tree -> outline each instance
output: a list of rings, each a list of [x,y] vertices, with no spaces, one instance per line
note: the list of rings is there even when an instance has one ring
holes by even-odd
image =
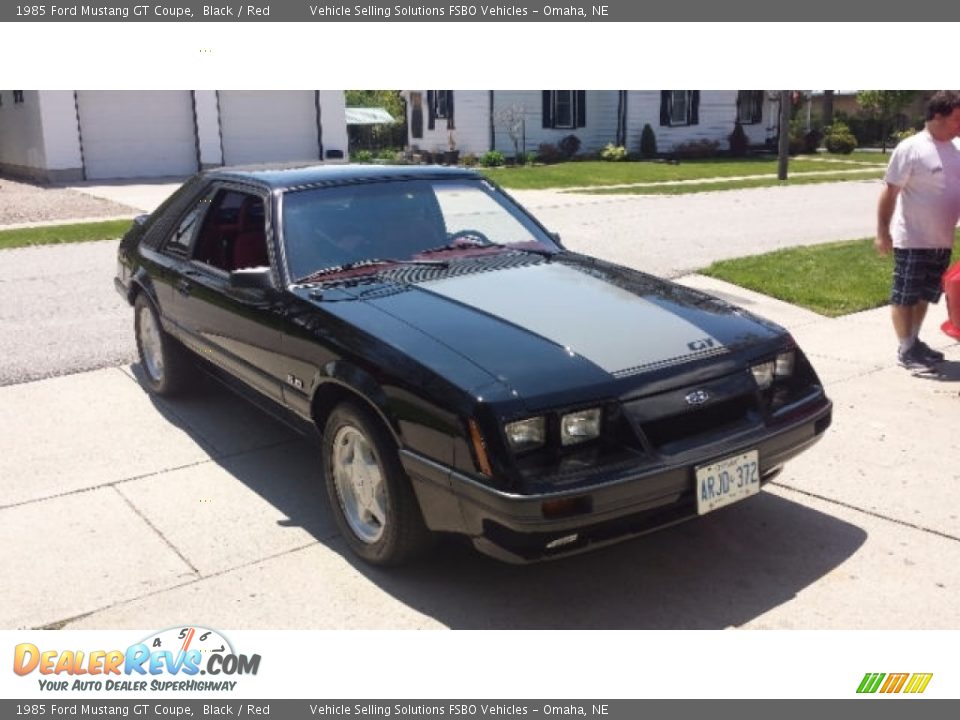
[[[833,124],[834,106],[834,90],[825,90],[823,96],[822,125],[825,126],[829,126]]]
[[[398,122],[404,118],[404,103],[400,95],[400,91],[394,90],[345,90],[345,103],[347,107],[384,107]]]
[[[496,111],[494,116],[496,125],[504,129],[507,133],[514,147],[514,157],[520,156],[520,147],[521,141],[525,141],[525,117],[526,113],[525,108],[522,104],[515,103],[501,108]]]
[[[879,121],[881,129],[881,144],[883,152],[886,152],[887,140],[892,130],[893,121],[916,96],[916,91],[894,90],[869,90],[857,92],[857,101],[865,113]]]

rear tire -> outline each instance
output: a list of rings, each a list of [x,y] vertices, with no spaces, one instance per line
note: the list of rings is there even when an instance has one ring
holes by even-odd
[[[330,415],[324,428],[322,444],[322,459],[325,485],[335,519],[339,529],[350,549],[362,559],[372,564],[386,566],[401,564],[422,555],[430,545],[433,536],[426,527],[411,483],[400,463],[395,443],[379,419],[370,411],[357,403],[348,401],[337,406]]]
[[[145,385],[151,393],[161,396],[170,396],[182,391],[186,385],[189,374],[189,363],[185,351],[176,340],[163,330],[158,314],[153,304],[144,293],[139,293],[134,304],[135,320],[135,337]]]

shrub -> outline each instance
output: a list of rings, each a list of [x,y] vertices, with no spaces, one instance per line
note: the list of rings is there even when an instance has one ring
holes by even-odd
[[[515,160],[516,165],[522,165],[533,164],[536,159],[535,153],[531,152],[521,152],[516,155]]]
[[[736,121],[733,132],[728,137],[730,154],[735,157],[743,157],[747,154],[749,147],[749,140],[740,122]]]
[[[555,145],[547,143],[539,144],[537,155],[539,161],[546,164],[551,164],[560,162],[564,159],[564,155]]]
[[[715,157],[719,149],[719,142],[714,140],[704,139],[700,139],[679,144],[674,146],[672,150],[672,155],[677,158],[688,159],[699,159]]]
[[[640,140],[640,155],[644,158],[654,158],[657,154],[657,143],[655,133],[649,122],[642,128]]]
[[[622,146],[617,146],[611,143],[606,145],[600,153],[600,158],[605,161],[609,161],[613,162],[626,160],[627,154],[626,148]]]
[[[916,134],[918,130],[911,128],[903,130],[894,133],[893,136],[897,143],[910,137]]]
[[[815,154],[824,138],[824,134],[821,129],[813,128],[803,135],[803,152],[807,154]]]
[[[473,153],[468,153],[460,157],[461,162],[464,166],[471,167],[476,166],[479,160],[477,156]]]
[[[371,163],[374,158],[374,154],[369,150],[359,150],[354,152],[352,158],[351,157],[352,162],[361,163]]]
[[[581,146],[581,142],[576,135],[571,134],[561,139],[558,144],[558,147],[560,151],[566,159],[572,158],[579,150]]]
[[[857,140],[852,133],[847,125],[842,122],[836,122],[827,129],[824,145],[829,152],[839,154],[850,154],[858,145]]]
[[[480,158],[480,163],[485,167],[498,167],[504,165],[505,159],[504,155],[502,152],[495,150],[491,150],[484,153]]]

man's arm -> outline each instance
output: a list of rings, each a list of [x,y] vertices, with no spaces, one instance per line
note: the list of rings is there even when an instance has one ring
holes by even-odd
[[[890,230],[890,225],[896,205],[896,201],[900,191],[900,187],[886,182],[878,203],[877,216],[878,226],[874,245],[878,253],[885,255],[889,254],[893,246],[893,242]]]

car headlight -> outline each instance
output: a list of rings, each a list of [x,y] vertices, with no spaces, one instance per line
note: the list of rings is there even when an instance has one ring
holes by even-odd
[[[790,377],[793,375],[795,363],[795,352],[791,350],[777,355],[775,361],[775,376],[779,378],[784,377]]]
[[[588,441],[599,437],[600,433],[602,412],[600,408],[592,408],[563,415],[561,419],[561,445],[566,446]]]
[[[775,379],[788,378],[793,376],[796,356],[794,350],[778,353],[774,360],[764,362],[751,366],[751,371],[758,386],[761,390],[769,388],[773,383]]]
[[[766,389],[772,385],[775,373],[776,362],[771,360],[751,366],[751,371],[758,387],[762,390]]]
[[[533,449],[544,445],[546,440],[546,424],[544,416],[539,416],[509,423],[504,426],[505,433],[511,448],[515,451],[523,451]]]

